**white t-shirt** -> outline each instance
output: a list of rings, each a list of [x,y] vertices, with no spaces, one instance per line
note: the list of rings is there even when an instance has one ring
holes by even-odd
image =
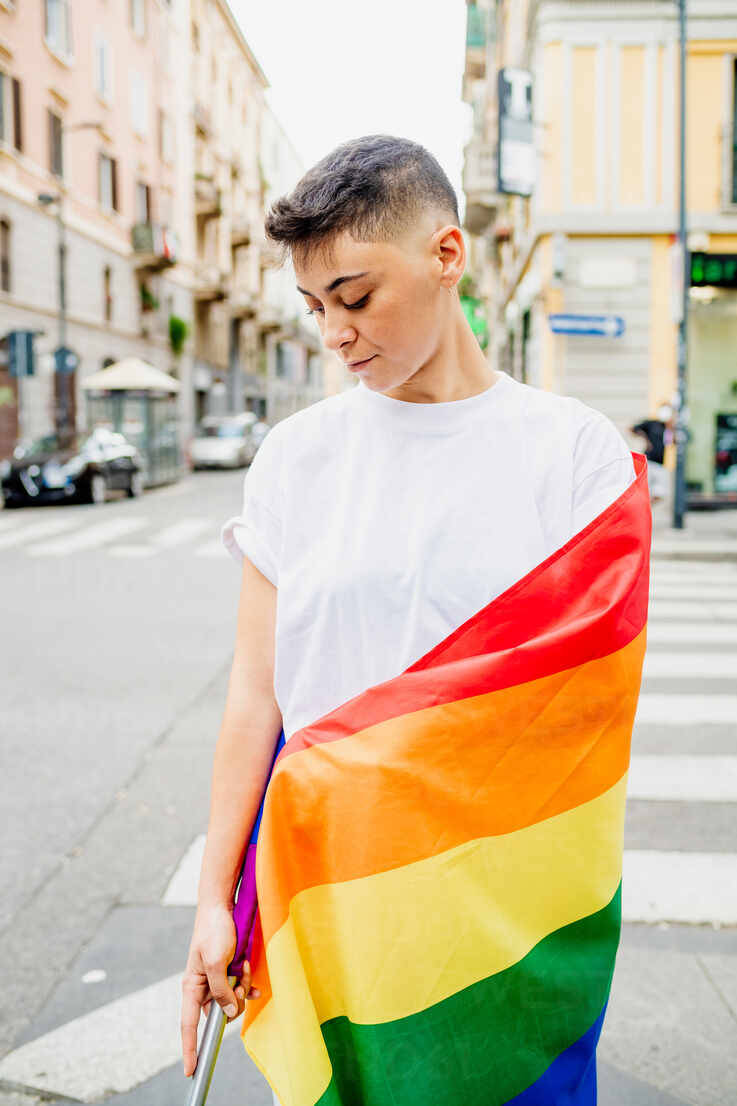
[[[464,400],[421,404],[393,399],[362,385],[319,402],[278,423],[267,435],[245,477],[242,512],[222,525],[223,544],[240,563],[244,553],[277,588],[275,691],[287,737],[372,685],[398,675],[501,592],[556,550],[619,496],[635,476],[628,444],[606,417],[575,399],[541,391],[501,373],[489,390]]]

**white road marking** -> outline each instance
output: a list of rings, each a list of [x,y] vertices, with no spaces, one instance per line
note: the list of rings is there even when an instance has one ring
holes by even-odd
[[[195,555],[201,557],[222,557],[224,554],[227,559],[229,555],[221,541],[217,539],[199,546],[195,551]]]
[[[13,512],[12,509],[8,511],[0,508],[0,532],[4,532],[19,525],[23,521],[23,517],[18,517],[18,514]]]
[[[60,555],[96,547],[141,528],[146,525],[148,519],[139,517],[115,517],[86,527],[68,536],[30,546],[29,552],[34,555]]]
[[[137,544],[130,543],[126,544],[118,544],[109,548],[106,552],[112,556],[126,558],[136,558],[153,556],[156,551],[152,546],[144,544]]]
[[[737,802],[737,756],[644,755],[632,757],[628,779],[628,797],[632,799],[656,801],[723,802]],[[736,830],[735,847],[737,851],[737,811],[736,807]]]
[[[737,645],[737,626],[728,623],[716,624],[712,621],[693,621],[684,623],[674,622],[648,623],[647,638],[649,644],[665,644],[669,645],[684,644],[700,646],[723,644]]]
[[[730,587],[724,583],[718,582],[700,582],[697,586],[693,583],[667,583],[657,582],[651,585],[650,598],[700,602],[714,603],[718,604],[723,601],[734,600],[737,595],[737,579],[735,579],[734,586]]]
[[[678,575],[708,578],[717,574],[726,576],[737,574],[737,564],[723,560],[718,562],[710,561],[674,560],[662,560],[652,559],[651,566],[651,575]]]
[[[654,922],[665,921],[698,924],[707,923],[729,925],[737,924],[737,855],[725,853],[693,853],[640,850],[625,850],[623,882],[623,920],[627,922]]]
[[[662,694],[646,692],[640,695],[636,717],[636,724],[689,725],[712,723],[737,726],[737,695],[705,694]]]
[[[0,1063],[0,1078],[56,1096],[62,1095],[84,1102],[94,1102],[113,1093],[122,1094],[181,1060],[180,1016],[182,975],[176,974],[100,1007],[67,1023],[8,1054]],[[226,1036],[241,1030],[241,1019],[235,1019],[225,1029]]]
[[[155,534],[151,536],[150,540],[153,545],[159,548],[169,548],[186,543],[206,531],[211,531],[216,527],[211,519],[199,518],[186,518],[179,520]]]
[[[17,546],[25,542],[53,535],[79,525],[79,518],[72,515],[65,517],[58,516],[32,522],[19,529],[15,529],[8,533],[0,533],[0,549]]]
[[[168,885],[161,901],[165,905],[190,905],[195,906],[197,902],[197,892],[206,836],[202,834],[195,838],[177,867]]]
[[[737,602],[725,601],[715,601],[688,602],[663,599],[652,600],[649,609],[649,618],[656,619],[691,618],[695,620],[714,619],[721,621],[737,621]]]
[[[713,679],[737,679],[737,652],[723,651],[716,652],[686,653],[655,651],[648,651],[645,658],[643,674],[643,678]],[[734,637],[737,647],[737,632]]]

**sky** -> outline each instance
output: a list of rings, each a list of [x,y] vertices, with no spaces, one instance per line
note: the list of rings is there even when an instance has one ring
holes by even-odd
[[[371,4],[351,0],[230,0],[232,9],[270,84],[267,100],[307,168],[345,140],[367,134],[387,133],[415,140],[435,154],[457,192],[461,217],[465,207],[461,184],[463,149],[472,132],[471,107],[460,99],[464,64],[466,3],[462,0],[372,0]]]

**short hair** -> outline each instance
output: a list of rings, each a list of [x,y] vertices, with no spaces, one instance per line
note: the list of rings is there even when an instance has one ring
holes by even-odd
[[[304,262],[320,248],[328,252],[330,244],[341,232],[348,231],[356,241],[391,241],[401,236],[429,209],[438,209],[460,224],[456,193],[438,161],[427,149],[411,140],[379,133],[354,139],[340,145],[314,165],[298,182],[291,193],[275,200],[267,214],[264,226],[266,238],[280,248],[282,265],[288,254]]]

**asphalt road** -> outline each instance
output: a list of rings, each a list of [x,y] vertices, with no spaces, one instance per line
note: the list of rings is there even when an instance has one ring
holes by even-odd
[[[0,863],[0,968],[3,984],[0,1048],[0,1106],[29,1106],[44,1101],[112,1101],[118,1106],[162,1106],[187,1101],[178,1055],[178,981],[190,937],[199,850],[206,824],[211,759],[224,704],[233,641],[239,581],[238,567],[219,545],[220,524],[239,509],[243,472],[191,474],[178,485],[102,505],[0,512],[0,575],[3,587],[2,807],[4,827]],[[737,746],[734,701],[737,673],[737,566],[655,563],[648,664],[634,742],[625,846],[625,908],[626,922],[600,1054],[600,1106],[732,1106],[737,1097]],[[271,1094],[242,1051],[236,1024],[223,1044],[209,1106],[270,1106]]]

